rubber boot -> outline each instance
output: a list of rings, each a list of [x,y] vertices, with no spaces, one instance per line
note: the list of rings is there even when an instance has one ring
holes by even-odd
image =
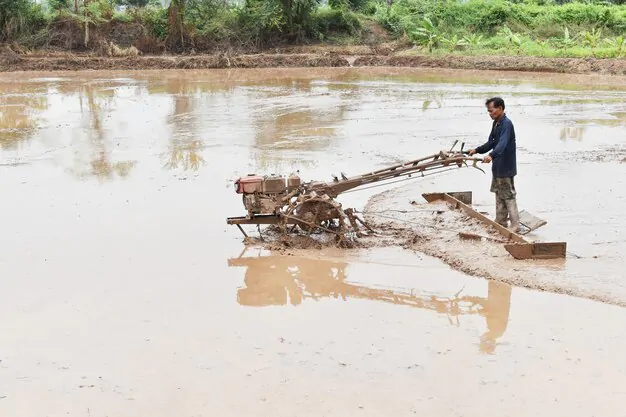
[[[521,230],[520,225],[519,214],[516,199],[506,199],[506,209],[507,207],[509,217],[511,221],[510,230],[517,233]]]
[[[506,200],[502,199],[496,193],[496,215],[495,222],[503,226],[503,227],[507,227],[508,223],[509,210],[507,205]]]

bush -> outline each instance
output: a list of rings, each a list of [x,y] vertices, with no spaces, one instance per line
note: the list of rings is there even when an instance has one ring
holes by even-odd
[[[353,36],[357,36],[361,34],[362,25],[357,14],[345,8],[319,8],[313,15],[314,27],[317,32],[325,36],[336,34],[347,34]]]
[[[572,26],[578,27],[589,26],[603,28],[616,35],[626,32],[626,7],[581,3],[570,3],[563,5],[550,5],[542,6],[530,3],[517,3],[501,0],[472,0],[462,3],[455,0],[397,0],[390,9],[385,11],[386,7],[379,7],[377,14],[380,23],[395,31],[399,29],[396,25],[401,24],[403,30],[416,25],[426,14],[430,15],[435,24],[443,30],[455,32],[478,32],[492,35],[506,25],[521,32],[550,33],[555,27]]]
[[[138,17],[146,27],[151,35],[160,40],[165,40],[167,36],[168,30],[167,9],[161,8],[151,7],[144,9],[139,13]]]
[[[32,0],[0,0],[0,41],[24,40],[28,37],[36,38],[33,44],[75,43],[75,36],[66,35],[79,31],[85,34],[84,23],[91,23],[87,29],[103,25],[105,37],[107,24],[112,21],[122,24],[142,24],[150,36],[142,36],[141,42],[162,45],[163,41],[173,50],[192,47],[202,50],[225,47],[265,47],[282,43],[321,39],[352,42],[360,37],[363,20],[375,20],[398,37],[405,37],[425,50],[435,53],[439,51],[473,53],[527,54],[545,56],[623,56],[626,51],[623,35],[626,31],[626,0],[583,0],[574,2],[565,0],[394,0],[392,7],[387,5],[387,0],[328,0],[328,5],[320,6],[323,0],[242,0],[235,2],[220,0],[175,0],[182,15],[174,14],[178,23],[168,22],[168,9],[161,7],[161,0],[92,0],[75,14],[74,0],[43,0],[50,8],[47,13]],[[114,4],[134,5],[126,11],[116,12]],[[176,36],[167,34],[174,28],[178,31]],[[58,35],[62,28],[67,34]],[[172,39],[180,44],[175,48]]]
[[[45,26],[46,22],[45,16],[43,11],[41,5],[32,3],[30,0],[0,0],[0,41],[9,41],[14,40],[25,34],[35,32]]]
[[[328,3],[331,8],[340,9],[348,9],[356,11],[362,11],[367,4],[369,0],[328,0]]]

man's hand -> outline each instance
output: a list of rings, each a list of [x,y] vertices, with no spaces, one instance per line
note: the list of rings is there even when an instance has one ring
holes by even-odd
[[[468,150],[468,155],[471,156],[475,154],[476,152],[476,150],[475,149],[472,149]]]
[[[492,157],[489,155],[488,155],[483,158],[483,162],[488,164],[489,163],[492,161]]]

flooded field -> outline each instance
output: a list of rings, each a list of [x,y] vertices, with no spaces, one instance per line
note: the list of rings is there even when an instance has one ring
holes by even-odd
[[[626,193],[626,79],[617,77],[562,76],[371,68],[330,69],[177,71],[0,74],[0,189],[4,198],[0,213],[0,416],[250,416],[391,415],[614,416],[626,399],[626,360],[622,353],[626,338],[614,330],[626,320],[623,254],[626,249],[626,221],[622,215]],[[353,175],[449,148],[456,138],[472,146],[486,141],[491,123],[482,104],[486,96],[503,95],[518,135],[518,200],[521,207],[549,222],[536,233],[542,240],[567,240],[570,253],[553,274],[535,275],[533,265],[510,263],[509,275],[518,275],[520,287],[468,276],[429,256],[393,247],[343,251],[329,249],[278,253],[243,245],[240,231],[225,224],[226,217],[245,214],[239,195],[235,194],[232,180],[248,173],[289,173],[297,170],[303,179],[331,180],[331,173]],[[467,170],[430,177],[396,188],[392,196],[400,207],[425,192],[472,190],[476,206],[494,213],[489,175]],[[342,195],[343,206],[361,209],[385,187]],[[528,290],[523,284],[539,279],[557,288],[573,289],[578,297]],[[475,263],[489,270],[487,254],[476,252]]]

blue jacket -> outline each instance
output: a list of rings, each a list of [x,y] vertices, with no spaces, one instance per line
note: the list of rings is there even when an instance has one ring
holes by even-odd
[[[492,158],[492,172],[494,177],[513,177],[517,175],[516,164],[516,138],[513,124],[507,116],[503,115],[499,122],[493,121],[492,130],[486,143],[476,148],[477,153],[483,154],[491,150],[490,155]]]

